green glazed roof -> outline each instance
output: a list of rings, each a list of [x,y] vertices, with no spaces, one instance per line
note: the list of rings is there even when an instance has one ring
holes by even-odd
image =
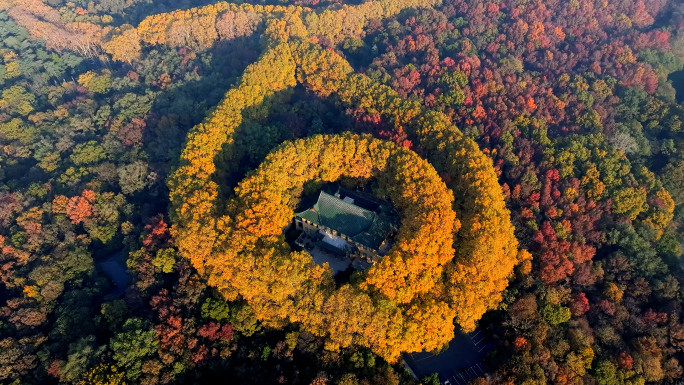
[[[374,213],[350,203],[344,201],[334,196],[321,191],[317,201],[312,208],[297,215],[321,226],[327,227],[347,236],[352,236],[362,232],[370,227],[375,217]]]
[[[385,240],[390,232],[392,225],[390,218],[386,215],[381,213],[380,215],[376,215],[375,219],[369,228],[362,232],[351,237],[356,242],[376,250],[378,250],[383,241]]]
[[[345,235],[354,241],[367,247],[377,250],[390,232],[392,225],[391,219],[383,213],[379,215],[373,212],[338,198],[321,190],[317,201],[311,209],[295,214],[299,217],[321,226],[337,231],[338,235]]]

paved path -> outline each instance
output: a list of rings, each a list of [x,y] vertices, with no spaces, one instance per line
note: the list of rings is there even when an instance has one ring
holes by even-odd
[[[454,339],[450,341],[448,349],[437,355],[425,352],[406,354],[404,360],[414,374],[419,379],[426,375],[437,372],[443,384],[447,381],[451,384],[467,385],[469,381],[485,375],[487,370],[483,360],[489,349],[489,343],[481,329],[476,329],[473,333],[466,334],[456,331]]]
[[[351,259],[345,256],[338,255],[330,251],[325,250],[317,246],[313,246],[312,250],[306,250],[312,257],[312,258],[317,265],[321,266],[325,263],[328,263],[329,267],[333,269],[333,275],[345,270],[351,266]]]

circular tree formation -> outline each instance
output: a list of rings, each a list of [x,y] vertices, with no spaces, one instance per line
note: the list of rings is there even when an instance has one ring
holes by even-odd
[[[461,228],[454,238],[455,256],[447,266],[445,279],[449,279],[447,300],[456,313],[455,321],[466,331],[474,330],[476,323],[486,311],[497,308],[515,266],[524,262],[522,272],[530,268],[531,255],[525,250],[518,249],[518,244],[495,169],[489,156],[481,151],[476,143],[461,132],[443,112],[426,109],[420,102],[403,98],[394,90],[354,71],[350,64],[335,51],[322,49],[315,44],[304,42],[292,43],[292,50],[297,66],[297,79],[310,90],[322,96],[334,95],[344,107],[364,110],[371,114],[379,114],[388,122],[405,131],[443,178],[455,197],[454,206]]]
[[[514,266],[530,255],[519,250],[491,161],[441,113],[424,109],[421,105],[401,98],[392,90],[353,72],[350,65],[336,53],[308,44],[283,40],[272,44],[260,60],[247,67],[240,84],[230,91],[209,117],[190,132],[178,168],[169,181],[174,238],[179,251],[227,300],[246,300],[263,323],[277,328],[295,322],[316,335],[325,336],[330,349],[356,344],[366,346],[392,362],[403,352],[438,349],[453,337],[453,321],[470,331],[484,312],[497,306]],[[377,178],[383,196],[389,197],[402,214],[402,226],[396,246],[376,265],[364,273],[361,280],[336,290],[330,273],[313,263],[308,253],[291,253],[281,233],[294,216],[292,210],[306,181],[334,181],[341,177]],[[237,197],[228,202],[220,198],[219,187],[222,183],[215,162],[219,153],[233,151],[234,136],[247,107],[269,108],[269,97],[297,85],[297,80],[321,96],[336,95],[341,103],[378,112],[415,136],[430,163],[405,149],[365,137],[314,137],[283,145],[236,189]]]
[[[219,231],[223,236],[221,244],[203,265],[210,271],[209,282],[229,298],[240,297],[248,303],[262,322],[274,326],[294,322],[300,323],[306,329],[329,337],[329,344],[334,347],[355,343],[370,347],[390,359],[396,358],[400,352],[439,348],[452,334],[454,313],[439,294],[445,292],[442,278],[444,266],[454,257],[453,238],[457,222],[452,207],[453,195],[430,164],[408,149],[377,139],[348,134],[339,136],[317,136],[285,143],[271,153],[255,172],[240,183],[236,190],[236,197],[228,202],[227,214],[222,219]],[[317,266],[306,252],[290,252],[282,231],[291,222],[306,182],[335,182],[342,178],[360,180],[373,179],[377,185],[376,192],[380,197],[389,199],[400,213],[401,223],[394,245],[381,261],[366,271],[362,282],[336,289],[330,270]]]

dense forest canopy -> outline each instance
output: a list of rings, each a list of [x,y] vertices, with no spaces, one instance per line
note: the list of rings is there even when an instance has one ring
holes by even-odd
[[[174,383],[397,384],[417,383],[398,361],[401,353],[425,349],[439,352],[455,331],[481,328],[493,345],[481,384],[621,384],[678,383],[684,376],[684,335],[681,249],[684,212],[684,5],[678,0],[389,0],[343,1],[319,0],[220,2],[205,0],[0,0],[0,384],[170,384]],[[346,285],[335,284],[325,266],[314,265],[306,253],[292,252],[281,234],[303,189],[342,177],[352,185],[368,181],[400,210],[403,229],[393,253]],[[434,376],[419,380],[426,384],[440,383]]]

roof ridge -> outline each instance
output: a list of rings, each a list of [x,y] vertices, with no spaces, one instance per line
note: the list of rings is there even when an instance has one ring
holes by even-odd
[[[355,209],[359,211],[370,213],[375,217],[376,214],[372,211],[364,208],[353,203],[348,202],[343,200],[338,197],[331,194],[329,194],[323,191],[321,191],[319,197],[319,203],[321,195],[324,195],[333,199],[341,205],[353,207]]]

